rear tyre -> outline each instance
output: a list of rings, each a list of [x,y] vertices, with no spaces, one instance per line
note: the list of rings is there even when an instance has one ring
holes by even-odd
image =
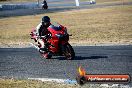
[[[62,51],[64,55],[66,58],[66,59],[71,60],[73,60],[75,58],[75,54],[74,50],[70,44],[68,43],[69,44],[65,44],[64,47],[64,51]]]

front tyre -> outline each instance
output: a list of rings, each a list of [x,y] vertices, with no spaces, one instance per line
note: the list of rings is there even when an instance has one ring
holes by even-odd
[[[63,53],[66,58],[66,59],[71,60],[73,60],[75,58],[75,54],[74,50],[70,44],[68,43],[64,45],[64,49]]]
[[[47,52],[47,53],[40,54],[44,57],[43,58],[47,59],[51,59],[52,57],[52,53],[51,52]]]

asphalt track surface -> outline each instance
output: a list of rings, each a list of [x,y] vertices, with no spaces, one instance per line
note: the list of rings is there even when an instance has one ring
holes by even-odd
[[[75,51],[76,55],[75,59],[73,60],[67,60],[63,57],[54,57],[51,59],[46,59],[42,58],[42,57],[37,50],[31,47],[29,48],[0,48],[0,77],[15,78],[50,78],[71,79],[75,79],[76,76],[78,71],[78,67],[81,66],[85,69],[88,74],[130,74],[132,77],[132,46],[130,45],[121,45],[119,46],[75,46],[73,47]]]
[[[64,57],[53,57],[53,59],[43,59],[42,57],[37,50],[31,47],[32,48],[0,48],[0,77],[13,78],[11,77],[18,78],[58,78],[63,79],[61,78],[68,79],[75,79],[77,72],[78,67],[81,66],[85,69],[88,74],[130,74],[132,77],[132,45],[123,45],[121,46],[75,46],[73,47],[75,51],[76,55],[75,59],[73,60],[67,60],[66,61]],[[0,17],[10,17],[15,16],[30,15],[41,14],[47,12],[40,9],[35,9],[33,10],[26,10],[2,11],[0,13]],[[89,9],[98,8],[102,8],[110,6],[116,6],[121,5],[119,6],[127,5],[131,5],[132,3],[120,3],[116,4],[98,5],[82,6],[78,7],[80,8],[70,7],[64,7],[66,6],[59,8],[49,8],[48,12],[56,12],[67,11],[75,9],[85,9],[85,8]]]

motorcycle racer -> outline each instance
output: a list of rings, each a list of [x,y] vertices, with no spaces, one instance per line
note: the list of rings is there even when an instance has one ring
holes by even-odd
[[[32,30],[30,36],[31,34],[31,39],[32,39],[38,44],[34,44],[34,46],[38,51],[39,49],[40,54],[46,59],[50,59],[53,56],[65,56],[66,59],[73,59],[75,57],[75,53],[73,48],[72,47],[69,43],[68,40],[69,42],[69,36],[72,36],[68,34],[67,29],[66,27],[58,23],[56,24],[51,24],[50,19],[48,16],[44,16],[42,19],[42,20],[36,28],[37,29],[34,29]]]
[[[46,1],[47,0],[44,0],[42,4],[42,9],[48,9],[48,5]]]
[[[47,28],[51,25],[50,20],[51,19],[47,16],[46,16],[42,17],[42,18],[41,22],[37,25],[36,30],[37,35],[41,37],[42,36],[47,36],[48,37],[49,32]],[[40,39],[37,41],[41,44],[39,45],[43,45],[41,47],[43,48],[40,48],[40,52],[42,52],[46,50],[46,47],[42,39]]]

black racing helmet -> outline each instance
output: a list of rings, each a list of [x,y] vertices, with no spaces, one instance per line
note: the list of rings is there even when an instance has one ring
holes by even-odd
[[[50,18],[48,16],[44,16],[42,19],[42,22],[46,23],[50,23]]]

